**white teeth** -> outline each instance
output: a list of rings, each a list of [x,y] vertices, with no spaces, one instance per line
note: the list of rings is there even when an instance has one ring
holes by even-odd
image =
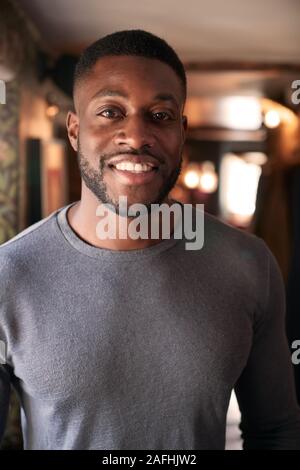
[[[140,163],[136,164],[131,162],[122,162],[115,165],[116,169],[120,170],[124,170],[134,172],[138,172],[138,173],[151,171],[153,167],[150,165],[142,163],[141,165]]]
[[[134,167],[134,171],[139,171],[137,172],[144,171],[143,166],[145,165],[139,164],[135,164]]]

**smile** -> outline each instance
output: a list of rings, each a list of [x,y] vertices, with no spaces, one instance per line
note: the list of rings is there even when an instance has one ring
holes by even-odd
[[[111,165],[114,167],[118,170],[134,172],[135,173],[141,173],[153,171],[153,169],[155,169],[154,165],[146,163],[135,163],[128,161],[125,161],[118,163],[115,165]]]
[[[132,186],[137,186],[146,184],[152,182],[157,176],[158,168],[147,164],[135,164],[127,162],[123,162],[115,165],[109,165],[110,169],[121,184]]]

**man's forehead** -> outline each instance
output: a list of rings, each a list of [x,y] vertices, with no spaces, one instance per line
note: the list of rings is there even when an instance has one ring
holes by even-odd
[[[120,97],[126,99],[124,100],[129,100],[131,96],[122,85],[118,87],[110,88],[105,87],[98,90],[91,98],[91,100],[101,99],[107,97]],[[177,97],[173,94],[169,92],[157,92],[157,88],[150,97],[153,101],[161,101],[173,103],[175,105],[179,105]]]
[[[141,56],[127,55],[129,56],[124,55],[120,56],[105,56],[98,59],[91,69],[91,74],[109,74],[116,77],[125,74],[130,75],[147,73],[151,71],[150,76],[154,77],[162,75],[172,77],[176,81],[177,76],[174,70],[166,63],[154,58],[149,58]]]
[[[182,86],[179,78],[170,66],[156,59],[152,59],[136,56],[108,56],[99,59],[79,84],[77,94],[89,100],[103,96],[122,96],[127,99],[133,94],[145,93],[147,92],[155,98],[164,100],[169,99],[179,104],[182,93]]]

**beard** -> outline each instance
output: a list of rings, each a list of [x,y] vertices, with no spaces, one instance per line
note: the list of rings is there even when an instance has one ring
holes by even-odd
[[[78,140],[78,150],[77,154],[79,170],[80,170],[81,177],[87,187],[95,196],[100,203],[104,204],[108,204],[113,207],[116,214],[127,217],[120,209],[119,202],[112,199],[109,195],[107,186],[104,180],[105,162],[104,158],[100,158],[98,171],[91,167],[89,162],[82,152],[79,139]],[[182,160],[183,146],[180,153],[180,159],[179,163],[165,179],[161,189],[160,190],[157,197],[146,203],[142,202],[146,208],[149,215],[151,212],[151,204],[161,204],[166,198],[175,185],[182,168]],[[142,201],[135,201],[136,204]],[[122,194],[118,195],[122,197]]]

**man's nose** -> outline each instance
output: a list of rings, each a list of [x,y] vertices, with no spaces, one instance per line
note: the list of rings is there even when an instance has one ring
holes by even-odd
[[[153,147],[155,140],[155,138],[151,129],[151,124],[147,122],[145,118],[141,116],[135,115],[136,116],[127,117],[123,120],[121,125],[116,134],[115,139],[115,143],[119,146],[129,146],[136,149],[142,148],[144,146]]]

